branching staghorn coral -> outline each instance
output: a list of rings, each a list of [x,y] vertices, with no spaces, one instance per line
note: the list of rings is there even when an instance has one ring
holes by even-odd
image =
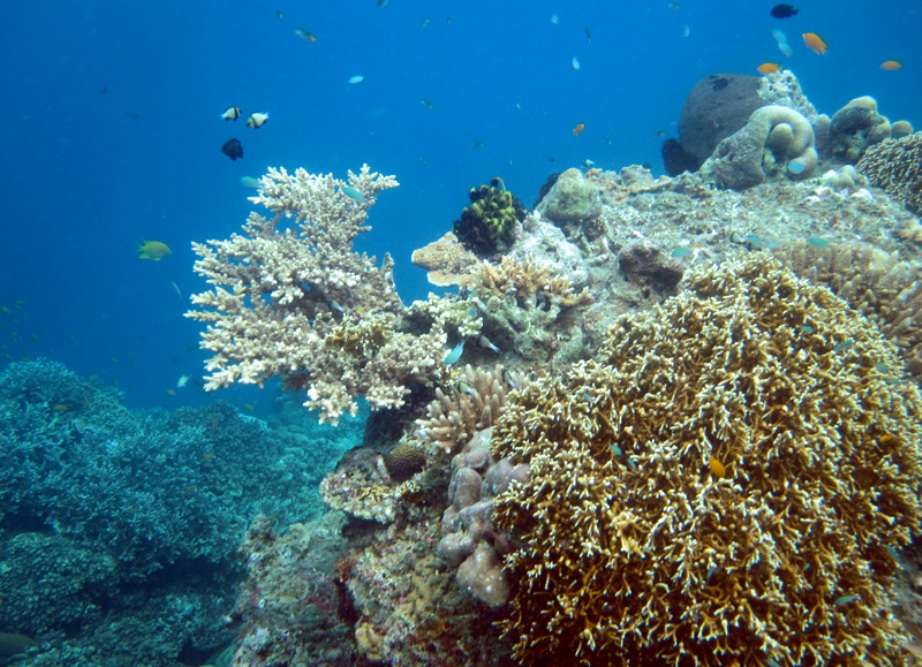
[[[422,438],[434,444],[444,453],[454,453],[469,442],[474,433],[492,426],[499,417],[509,388],[502,367],[476,368],[467,365],[457,373],[453,387],[446,393],[440,387],[435,390],[435,398],[428,406],[427,417],[418,421]]]
[[[880,329],[898,348],[909,372],[917,381],[922,382],[922,267],[900,260],[873,246],[861,243],[843,245],[815,246],[808,243],[799,242],[776,251],[776,255],[800,276],[827,287],[875,323]]]
[[[200,346],[214,353],[206,364],[208,391],[236,383],[261,384],[271,377],[282,376],[289,387],[306,389],[308,396],[305,406],[319,410],[321,420],[335,423],[342,411],[356,412],[355,395],[364,395],[374,408],[399,407],[409,392],[407,383],[431,381],[439,369],[447,338],[437,317],[428,332],[405,332],[402,320],[405,310],[394,287],[389,256],[380,267],[368,256],[354,251],[352,244],[358,233],[366,230],[367,213],[381,191],[398,186],[396,178],[373,172],[365,164],[357,174],[350,171],[346,181],[297,169],[294,173],[272,168],[261,178],[258,194],[249,200],[266,207],[273,215],[272,220],[251,212],[241,234],[233,234],[230,239],[192,244],[198,256],[194,269],[214,287],[191,298],[196,307],[185,316],[207,323]],[[295,225],[283,228],[285,219],[293,219]]]
[[[502,258],[498,265],[483,261],[474,276],[471,287],[476,292],[488,292],[499,297],[513,295],[517,304],[523,308],[547,307],[551,304],[564,308],[568,308],[592,303],[592,297],[586,287],[577,293],[572,284],[565,276],[558,275],[549,267],[541,265],[529,260],[517,261],[507,256]]]
[[[689,277],[686,291],[650,312],[617,321],[596,360],[575,365],[560,378],[526,386],[510,395],[493,435],[493,455],[531,466],[527,482],[513,485],[495,500],[494,524],[518,539],[518,549],[504,561],[513,591],[509,616],[500,622],[523,664],[773,664],[778,665],[901,664],[903,636],[891,611],[890,580],[896,566],[890,550],[907,544],[920,519],[922,399],[913,383],[896,382],[879,368],[899,364],[894,350],[869,323],[826,289],[812,285],[760,254],[721,268],[705,268]]]

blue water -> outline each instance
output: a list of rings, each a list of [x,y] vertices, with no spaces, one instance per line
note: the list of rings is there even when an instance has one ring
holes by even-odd
[[[397,285],[406,300],[426,296],[425,275],[409,263],[409,252],[446,232],[466,202],[467,189],[497,175],[530,206],[548,173],[592,159],[604,169],[645,162],[661,173],[658,130],[672,135],[685,95],[698,78],[717,71],[751,73],[759,63],[772,59],[794,70],[817,108],[830,114],[855,95],[874,94],[884,114],[922,124],[922,48],[917,45],[922,13],[917,0],[872,5],[865,0],[800,2],[801,15],[783,22],[769,17],[770,2],[600,2],[430,2],[355,0],[344,2],[58,2],[16,2],[6,5],[0,49],[3,98],[1,131],[4,237],[0,252],[0,358],[4,361],[44,355],[121,388],[129,405],[180,405],[210,400],[193,384],[173,397],[166,393],[181,374],[199,375],[203,356],[196,348],[199,326],[182,318],[189,294],[203,287],[192,271],[191,241],[226,237],[240,226],[249,208],[240,176],[258,176],[269,164],[342,174],[364,162],[399,177],[401,188],[384,194],[372,213],[373,230],[359,246],[379,256],[386,250],[395,255]],[[218,118],[230,104],[270,113],[270,122],[257,131]],[[174,253],[159,263],[138,261],[135,246],[145,238],[165,241]],[[829,54],[819,58],[801,45],[799,34],[818,31],[830,44]],[[243,141],[245,158],[232,163],[218,149],[232,135]],[[791,59],[780,56],[770,31],[784,29],[795,52]],[[264,400],[254,390],[232,389],[224,395],[240,402]],[[878,64],[889,57],[903,61],[902,71],[882,72]],[[292,33],[299,26],[318,35],[310,44]],[[587,130],[576,138],[570,130],[581,121]],[[346,83],[356,73],[365,77],[361,84]]]

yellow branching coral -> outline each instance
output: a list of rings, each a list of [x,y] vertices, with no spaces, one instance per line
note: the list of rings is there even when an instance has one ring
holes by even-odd
[[[827,290],[797,278],[774,258],[755,256],[721,269],[707,268],[690,276],[686,291],[650,312],[617,321],[596,360],[577,364],[557,380],[533,384],[509,395],[494,435],[493,456],[530,464],[531,478],[499,496],[493,521],[516,538],[518,547],[505,561],[514,592],[509,615],[501,624],[524,664],[814,665],[837,664],[900,664],[902,634],[892,612],[887,586],[896,567],[890,550],[907,544],[920,519],[922,403],[917,387],[880,370],[901,366],[895,352],[870,323]]]

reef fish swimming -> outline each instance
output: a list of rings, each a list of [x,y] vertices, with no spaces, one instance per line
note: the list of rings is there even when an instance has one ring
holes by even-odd
[[[823,38],[816,33],[810,32],[802,33],[802,38],[805,45],[812,51],[818,55],[825,55],[828,51],[828,45]]]
[[[155,261],[159,261],[163,258],[171,254],[171,250],[167,244],[161,241],[155,240],[146,240],[138,245],[138,258],[142,260]]]
[[[792,5],[788,4],[777,4],[770,9],[770,13],[774,18],[783,19],[790,18],[799,13],[798,9]]]
[[[241,142],[235,138],[231,138],[222,145],[221,150],[223,153],[233,161],[244,156],[243,148]]]

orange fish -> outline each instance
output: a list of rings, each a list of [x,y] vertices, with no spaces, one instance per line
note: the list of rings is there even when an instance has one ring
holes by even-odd
[[[756,68],[759,73],[766,74],[775,73],[779,71],[780,67],[777,63],[771,62],[764,62]]]
[[[579,122],[572,130],[573,137],[579,136],[583,132],[585,128],[585,124],[583,122]]]
[[[713,476],[719,479],[723,478],[726,474],[726,469],[723,463],[715,457],[712,456],[709,461],[709,470]]]
[[[902,65],[901,61],[891,59],[883,61],[880,65],[880,69],[887,71],[896,71],[902,69]]]
[[[806,46],[817,55],[825,55],[828,50],[828,45],[822,37],[815,33],[811,32],[801,34],[803,41]]]

